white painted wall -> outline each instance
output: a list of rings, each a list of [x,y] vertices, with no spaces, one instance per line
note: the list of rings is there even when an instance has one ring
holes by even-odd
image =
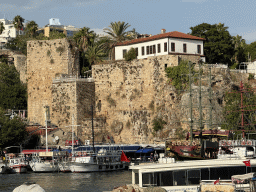
[[[129,50],[133,47],[134,48],[138,48],[138,57],[136,58],[141,59],[146,58],[150,56],[155,56],[164,55],[168,54],[168,52],[164,52],[164,43],[167,42],[168,42],[168,38],[163,38],[165,39],[160,39],[152,41],[139,43],[130,45],[123,46],[119,46],[115,47],[115,59],[118,60],[122,60],[123,58],[123,50],[125,49]],[[151,54],[147,55],[147,51],[146,46],[156,45],[156,52],[155,54]],[[158,53],[157,44],[161,43],[161,51],[162,52]],[[142,52],[141,47],[143,47],[144,45],[144,53],[145,53],[142,57]]]
[[[199,55],[203,55],[204,54],[203,49],[203,41],[197,40],[185,39],[169,38],[169,52],[171,52],[171,43],[175,43],[175,53],[184,53],[183,50],[183,45],[184,43],[187,44],[187,52],[185,53],[190,54],[198,54],[197,51],[197,45],[201,45],[201,54]]]
[[[8,41],[9,40],[13,38],[17,38],[16,37],[20,32],[20,35],[22,35],[25,33],[22,31],[17,31],[14,26],[14,25],[11,20],[1,19],[0,18],[0,23],[1,21],[4,25],[5,29],[0,36],[0,44],[6,44]]]
[[[247,65],[247,71],[248,73],[252,73],[256,74],[256,61],[253,62]]]
[[[137,59],[142,59],[151,56],[167,55],[169,51],[170,53],[171,51],[171,42],[175,43],[175,53],[183,53],[183,43],[186,43],[187,45],[187,53],[185,54],[197,54],[197,45],[201,45],[201,55],[203,55],[203,41],[197,40],[184,39],[170,38],[164,38],[162,39],[155,40],[153,41],[143,42],[135,44],[130,45],[120,46],[115,47],[115,60],[123,60],[123,50],[126,49],[127,51],[131,49],[132,47],[134,48],[138,48],[138,55]],[[155,45],[156,47],[156,53],[147,55],[146,48],[148,46],[152,46],[150,45]],[[164,52],[164,43],[167,42],[167,52]],[[161,47],[161,51],[159,54],[158,51],[157,44],[159,44],[160,43]],[[142,53],[141,47],[143,47],[144,46],[145,53],[143,56]]]

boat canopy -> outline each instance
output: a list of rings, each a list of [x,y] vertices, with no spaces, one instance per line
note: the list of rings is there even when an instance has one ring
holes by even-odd
[[[142,148],[144,149],[140,149],[135,152],[136,153],[149,153],[154,152],[154,149],[152,148]]]

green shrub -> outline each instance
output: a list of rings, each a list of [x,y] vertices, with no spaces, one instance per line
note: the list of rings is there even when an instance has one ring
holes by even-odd
[[[168,123],[166,122],[161,118],[154,118],[153,121],[153,128],[155,132],[156,132],[163,129],[164,125]]]
[[[254,79],[254,75],[253,74],[249,74],[248,79],[249,80],[250,80]]]
[[[132,48],[124,55],[125,61],[130,61],[137,58],[136,52],[134,48]]]

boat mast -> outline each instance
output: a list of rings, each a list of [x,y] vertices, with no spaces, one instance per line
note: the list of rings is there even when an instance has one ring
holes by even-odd
[[[202,131],[203,127],[202,120],[203,116],[202,115],[202,95],[201,91],[202,93],[201,88],[202,88],[201,73],[201,62],[199,62],[199,121],[200,135],[199,133],[200,144],[202,144]]]
[[[92,136],[93,150],[94,154],[95,152],[94,139],[94,133],[93,120],[93,105],[91,105],[92,117]]]
[[[74,134],[73,130],[74,120],[74,113],[72,116],[72,126],[71,124],[72,132],[72,156],[74,156]]]
[[[47,121],[48,123],[47,115],[48,109],[49,111],[49,106],[45,106],[45,123],[46,129],[45,127],[46,133],[46,150],[48,153],[48,132],[47,134],[48,130],[48,126]]]

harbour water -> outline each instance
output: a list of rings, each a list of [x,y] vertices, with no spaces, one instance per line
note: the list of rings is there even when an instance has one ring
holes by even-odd
[[[10,192],[25,182],[34,182],[39,185],[47,192],[71,192],[76,191],[95,192],[112,191],[114,187],[117,187],[132,183],[131,179],[131,171],[123,170],[122,171],[108,172],[79,173],[38,173],[16,174],[0,174],[0,191]]]

